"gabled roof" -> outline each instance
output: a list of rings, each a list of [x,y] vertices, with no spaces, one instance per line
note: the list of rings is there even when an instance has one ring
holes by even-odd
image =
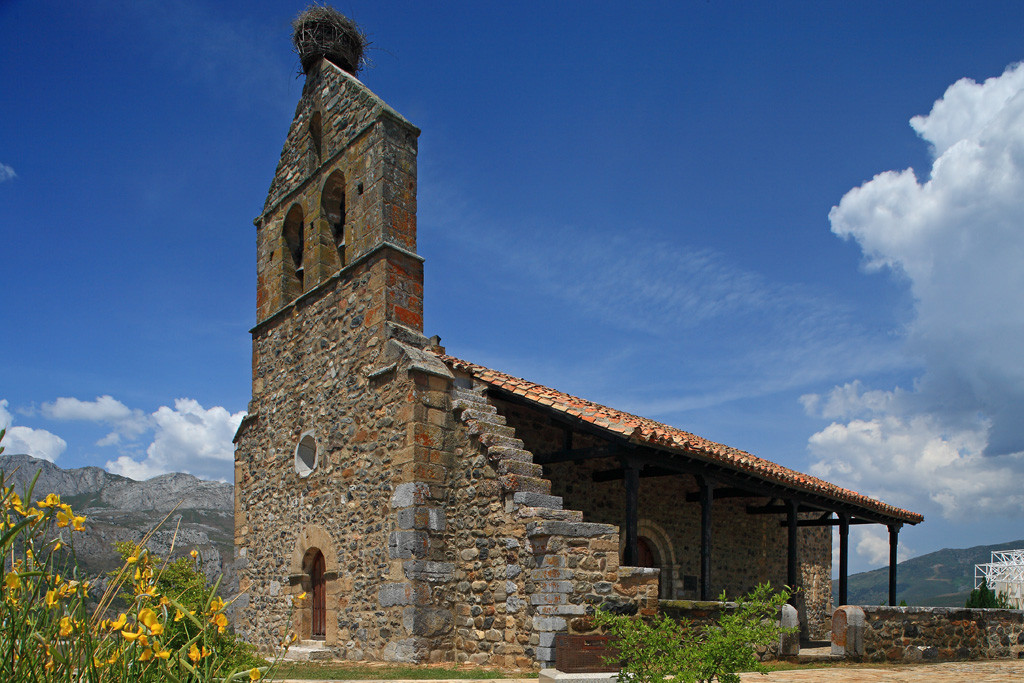
[[[923,515],[902,509],[812,476],[785,467],[738,449],[708,440],[694,434],[642,417],[614,409],[482,366],[443,354],[442,358],[452,369],[469,373],[474,379],[547,409],[584,421],[636,444],[676,453],[716,464],[794,489],[842,503],[852,504],[892,519],[912,524],[923,521]]]

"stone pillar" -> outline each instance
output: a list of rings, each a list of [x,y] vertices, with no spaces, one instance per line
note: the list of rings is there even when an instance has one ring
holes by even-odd
[[[834,612],[832,620],[831,651],[833,655],[844,657],[861,657],[864,653],[864,641],[865,615],[863,610],[856,606],[841,606]]]

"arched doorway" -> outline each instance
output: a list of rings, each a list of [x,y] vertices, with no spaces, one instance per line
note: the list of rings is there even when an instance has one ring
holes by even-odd
[[[310,576],[312,597],[311,604],[311,628],[310,635],[311,639],[322,640],[326,638],[326,597],[325,574],[325,559],[322,551],[316,550],[310,568]]]
[[[660,567],[656,559],[655,553],[650,540],[643,536],[638,537],[638,556],[637,563],[639,567],[656,568]]]

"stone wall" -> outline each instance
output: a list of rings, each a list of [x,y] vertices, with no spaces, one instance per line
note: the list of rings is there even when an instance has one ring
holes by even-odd
[[[295,311],[277,317],[254,334],[253,402],[236,439],[236,547],[243,598],[238,630],[243,637],[263,648],[272,648],[288,634],[290,619],[297,635],[309,637],[308,609],[294,599],[308,588],[308,568],[302,565],[305,552],[315,544],[325,555],[328,575],[328,643],[342,643],[342,655],[352,659],[379,658],[394,635],[403,629],[401,608],[382,609],[378,602],[379,580],[393,573],[387,547],[391,530],[388,514],[399,470],[396,458],[407,445],[410,417],[403,409],[416,384],[408,377],[374,378],[369,373],[385,362],[386,331],[380,320],[370,321],[366,314],[378,297],[370,282],[383,278],[384,260],[344,272],[335,285],[295,305]],[[311,433],[317,443],[316,468],[303,478],[295,466],[296,446],[302,434]]]
[[[1017,610],[914,607],[844,606],[837,609],[833,617],[832,640],[834,653],[856,660],[877,661],[938,661],[1005,658],[1024,658],[1024,611]]]
[[[722,591],[734,598],[765,582],[781,588],[787,581],[787,532],[779,523],[785,515],[747,515],[746,505],[764,505],[765,498],[732,498],[714,501],[712,531],[712,595],[718,596]],[[639,533],[651,541],[663,573],[660,592],[663,599],[697,600],[700,569],[700,503],[685,503],[686,494],[699,491],[695,478],[689,475],[640,478]],[[595,482],[592,474],[621,467],[614,458],[545,465],[545,476],[551,480],[553,494],[563,497],[566,507],[583,511],[585,520],[625,527],[625,495],[622,481]],[[798,543],[803,591],[797,597],[806,636],[828,638],[831,592],[831,527],[804,527],[799,530]],[[497,399],[492,399],[529,449],[540,454],[561,450],[566,442],[565,429],[535,409]],[[570,437],[573,449],[605,444],[596,437],[576,432]]]
[[[553,638],[558,632],[590,633],[593,629],[585,614],[594,605],[609,603],[623,609],[653,614],[657,606],[657,571],[619,568],[617,527],[587,522],[579,510],[563,509],[561,499],[550,495],[550,483],[532,476],[540,472],[516,434],[479,390],[468,388],[472,381],[463,378],[464,390],[456,390],[457,428],[453,436],[454,456],[449,475],[445,516],[450,521],[445,539],[454,569],[453,579],[438,592],[439,602],[455,607],[454,661],[528,669],[554,662]]]

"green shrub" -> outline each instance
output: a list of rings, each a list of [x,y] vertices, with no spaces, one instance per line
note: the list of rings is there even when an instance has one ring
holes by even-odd
[[[987,581],[984,577],[979,587],[972,590],[965,605],[968,608],[1006,609],[1010,608],[1008,598],[1005,593],[1001,593],[997,594],[988,587]]]
[[[737,600],[735,608],[724,610],[717,622],[700,628],[685,620],[677,621],[663,615],[646,620],[638,616],[614,615],[600,610],[595,613],[595,622],[611,635],[623,663],[619,676],[620,683],[662,683],[667,676],[685,683],[708,683],[716,678],[721,683],[738,683],[737,671],[767,671],[758,654],[776,645],[781,635],[794,629],[783,629],[778,622],[779,609],[790,598],[787,591],[773,592],[769,584],[763,584]],[[725,601],[724,591],[719,600]]]

